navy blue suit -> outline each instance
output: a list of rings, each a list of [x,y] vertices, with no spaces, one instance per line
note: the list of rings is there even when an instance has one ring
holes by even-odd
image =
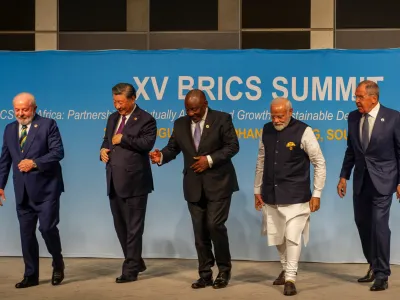
[[[357,110],[350,113],[348,119],[348,144],[341,171],[340,176],[348,180],[354,166],[353,181],[353,199],[355,220],[359,233],[364,254],[374,273],[376,278],[385,279],[390,275],[390,242],[389,213],[393,195],[400,181],[400,113],[380,105],[367,149],[364,151],[361,145],[360,134],[360,121],[363,115]]]
[[[105,134],[101,148],[109,149],[109,160],[106,166],[107,190],[107,194],[110,200],[110,206],[113,217],[115,229],[123,251],[125,259],[123,265],[122,274],[132,279],[137,277],[138,273],[146,269],[145,263],[142,257],[142,237],[144,230],[148,194],[152,192],[154,188],[149,153],[154,146],[156,140],[157,132],[156,120],[148,113],[140,108],[136,104],[136,107],[127,121],[122,133],[121,143],[117,145],[112,145],[112,138],[117,128],[118,122],[121,116],[118,112],[111,114],[108,119]]]
[[[65,156],[61,137],[56,122],[52,119],[44,118],[36,115],[31,123],[25,144],[22,152],[19,143],[19,125],[17,121],[7,125],[4,132],[2,150],[0,161],[0,189],[4,189],[7,183],[11,167],[13,167],[13,181],[19,222],[23,257],[25,264],[25,276],[39,276],[39,249],[36,237],[36,226],[39,219],[39,229],[45,241],[48,250],[53,258],[53,268],[64,269],[59,232],[57,228],[59,221],[59,204],[60,196],[64,189],[61,167],[59,161]],[[32,159],[38,167],[28,172],[22,172],[18,169],[18,165],[22,159]]]

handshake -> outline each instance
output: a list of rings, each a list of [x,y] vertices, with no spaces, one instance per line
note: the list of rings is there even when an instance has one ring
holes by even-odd
[[[157,164],[161,162],[161,151],[160,153],[159,149],[155,149],[155,150],[149,153],[149,156],[152,163],[154,164],[158,163]]]

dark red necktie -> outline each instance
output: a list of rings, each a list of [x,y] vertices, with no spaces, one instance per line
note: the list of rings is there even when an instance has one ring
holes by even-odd
[[[123,129],[125,125],[126,120],[126,116],[122,116],[122,120],[120,125],[116,133],[117,134],[121,134]]]

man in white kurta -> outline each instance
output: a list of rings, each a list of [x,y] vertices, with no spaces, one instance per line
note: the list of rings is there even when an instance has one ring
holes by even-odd
[[[255,208],[263,212],[263,221],[262,234],[268,237],[268,246],[276,246],[279,253],[282,266],[282,271],[273,285],[284,285],[284,295],[293,295],[297,293],[295,285],[299,259],[301,251],[301,240],[302,234],[305,247],[309,239],[309,231],[310,213],[318,210],[320,205],[320,197],[325,184],[326,174],[325,160],[313,130],[306,124],[292,118],[292,106],[289,100],[282,98],[276,98],[271,103],[271,116],[272,122],[265,124],[260,140],[256,167],[254,188],[255,200]],[[310,191],[310,162],[314,166],[313,191]]]

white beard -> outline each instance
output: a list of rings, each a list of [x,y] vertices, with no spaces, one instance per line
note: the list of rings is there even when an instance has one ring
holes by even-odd
[[[276,130],[279,131],[281,131],[287,126],[283,125],[273,125]]]
[[[24,119],[17,118],[18,123],[22,125],[27,125],[31,123],[34,117],[32,115],[32,117]]]

